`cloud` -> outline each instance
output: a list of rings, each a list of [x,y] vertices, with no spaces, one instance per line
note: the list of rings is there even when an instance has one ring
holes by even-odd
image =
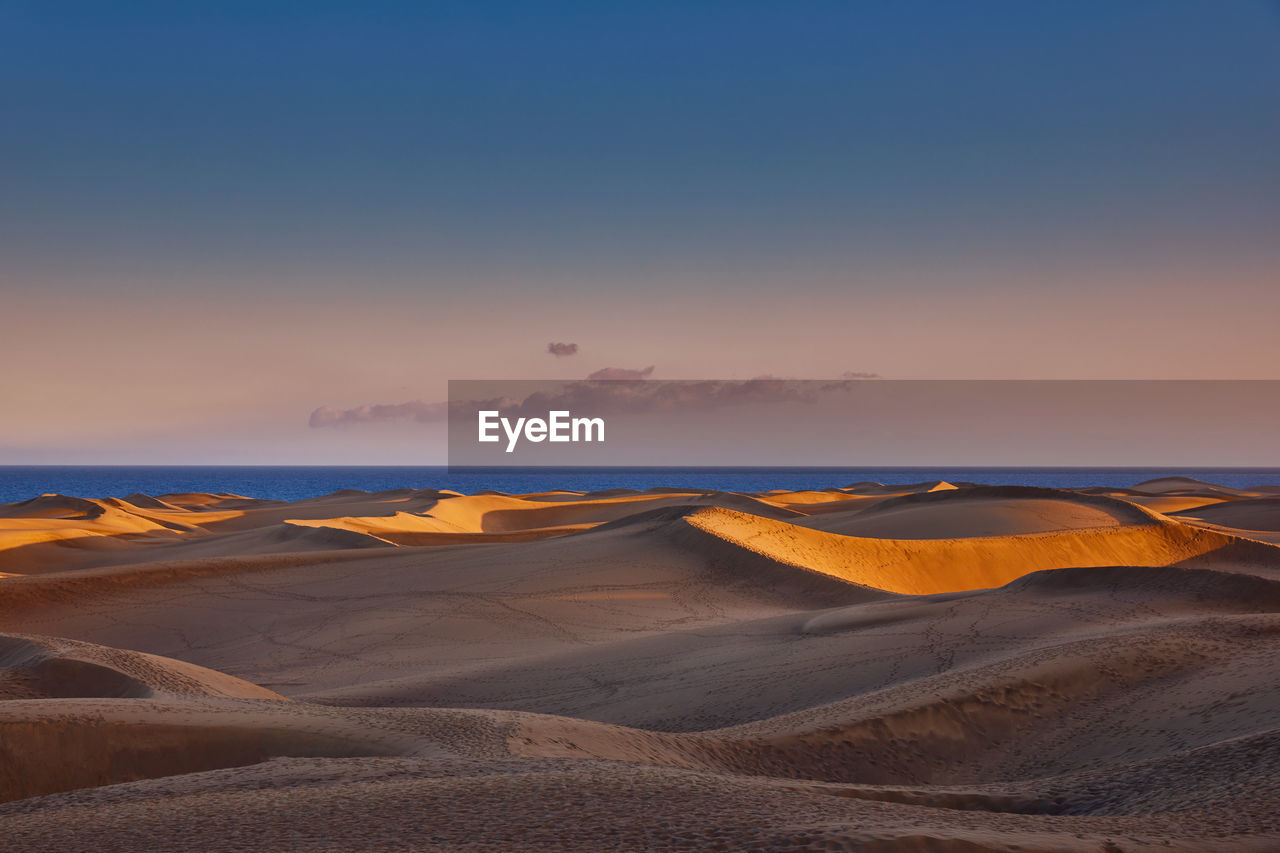
[[[491,406],[459,401],[457,413],[470,418],[476,408],[498,408],[508,417],[544,417],[550,410],[566,410],[601,415],[664,412],[675,414],[717,410],[726,406],[797,402],[814,402],[824,394],[845,390],[846,382],[828,388],[817,383],[770,379],[745,380],[678,380],[643,382],[626,382],[590,380],[551,385],[517,400],[512,398],[502,405]]]
[[[551,409],[600,414],[667,412],[678,414],[715,410],[728,406],[786,403],[815,403],[831,394],[846,393],[852,389],[852,380],[806,381],[763,376],[747,380],[676,380],[645,382],[608,381],[644,379],[654,371],[653,365],[640,370],[607,368],[594,372],[588,380],[546,384],[546,388],[520,397],[503,396],[429,403],[414,401],[404,403],[367,405],[345,410],[323,405],[310,413],[310,427],[318,428],[390,421],[444,422],[453,414],[472,420],[477,409],[497,409],[506,417],[544,417]],[[874,378],[864,374],[859,378]]]
[[[420,400],[396,404],[377,404],[360,406],[352,409],[342,410],[329,406],[322,406],[314,410],[310,415],[309,426],[313,428],[398,420],[412,420],[420,422],[444,421],[447,417],[450,405],[444,402],[426,403]]]
[[[654,372],[655,366],[651,365],[645,368],[638,370],[611,367],[603,368],[592,373],[586,378],[589,380],[640,380],[648,378]]]
[[[849,380],[862,379],[878,379],[882,378],[879,373],[858,371],[846,371],[841,374],[841,379]]]
[[[547,352],[552,355],[558,357],[571,356],[576,354],[579,349],[578,344],[574,343],[552,342],[547,345]]]

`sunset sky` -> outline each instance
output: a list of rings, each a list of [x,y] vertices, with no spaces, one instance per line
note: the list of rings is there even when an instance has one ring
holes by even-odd
[[[448,378],[580,378],[603,368],[654,368],[653,378],[838,377],[848,370],[898,378],[1280,378],[1280,4],[1256,0],[1072,0],[985,2],[361,2],[0,2],[0,463],[440,463],[437,427],[399,419],[309,427],[315,409],[443,400]],[[550,355],[549,342],[577,343],[576,355]]]

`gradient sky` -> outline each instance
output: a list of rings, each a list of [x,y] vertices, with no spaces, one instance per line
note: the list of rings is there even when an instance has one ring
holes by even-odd
[[[891,378],[1280,378],[1280,4],[1258,0],[1080,0],[945,2],[327,2],[0,2],[0,463],[431,463],[441,458],[429,427],[405,421],[309,429],[313,409],[443,399],[447,378],[578,377],[604,367],[655,367],[655,378],[824,377],[869,370]],[[549,341],[577,342],[579,354],[558,359],[545,352]]]

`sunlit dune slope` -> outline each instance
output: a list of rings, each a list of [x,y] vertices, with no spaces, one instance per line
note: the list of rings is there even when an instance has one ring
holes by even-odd
[[[1043,533],[952,539],[895,539],[846,536],[721,509],[705,509],[689,514],[685,521],[695,529],[769,560],[821,573],[867,587],[910,595],[929,594],[1000,586],[1032,571],[1078,566],[1135,565],[1171,565],[1236,544],[1236,537],[1152,517],[1144,523]]]
[[[614,521],[645,511],[676,506],[712,505],[736,508],[773,518],[801,517],[801,513],[772,505],[757,498],[730,493],[677,493],[656,494],[645,493],[615,497],[547,502],[507,496],[467,496],[438,504],[429,514],[442,528],[462,532],[509,532],[542,528],[561,528],[572,525],[595,524]]]
[[[1125,502],[1106,497],[1085,495],[1052,489],[1021,487],[971,487],[889,497],[850,513],[834,513],[796,522],[803,526],[852,536],[907,539],[939,539],[1029,534],[1065,530],[1151,523],[1153,516]]]
[[[262,501],[227,495],[168,495],[164,501],[133,495],[128,499],[93,500],[54,495],[0,507],[0,571],[12,574],[37,573],[133,563],[198,559],[223,556],[348,548],[440,545],[526,540],[574,532],[656,508],[690,505],[729,506],[773,518],[797,518],[801,512],[750,496],[731,493],[663,490],[589,499],[573,492],[513,497],[491,494],[465,496],[443,490],[405,490],[375,493],[348,491],[296,502]]]

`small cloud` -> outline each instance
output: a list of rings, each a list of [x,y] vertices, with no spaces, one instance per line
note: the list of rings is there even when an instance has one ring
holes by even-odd
[[[590,374],[586,379],[590,380],[640,380],[648,378],[654,372],[655,366],[651,365],[641,370],[608,367],[598,370]]]
[[[574,343],[556,342],[548,343],[547,352],[552,355],[558,357],[562,357],[575,355],[579,349],[578,344]]]
[[[842,373],[840,378],[845,380],[866,379],[881,379],[880,374],[872,372],[854,371],[846,371]]]
[[[321,406],[312,412],[309,419],[309,427],[316,428],[353,424],[399,420],[412,420],[420,422],[444,421],[448,414],[448,403],[428,403],[420,401],[412,401],[407,403],[366,405],[344,410],[329,406]]]
[[[498,396],[483,399],[367,405],[345,410],[323,405],[312,412],[309,421],[311,428],[339,427],[390,421],[442,422],[458,414],[473,419],[476,409],[498,409],[507,417],[545,417],[549,410],[587,411],[594,414],[713,411],[728,406],[782,403],[813,403],[832,393],[847,393],[850,387],[847,381],[831,380],[827,383],[762,377],[745,380],[676,380],[645,382],[612,382],[599,380],[646,380],[656,368],[651,366],[641,369],[603,368],[584,380],[551,383],[522,397]]]

